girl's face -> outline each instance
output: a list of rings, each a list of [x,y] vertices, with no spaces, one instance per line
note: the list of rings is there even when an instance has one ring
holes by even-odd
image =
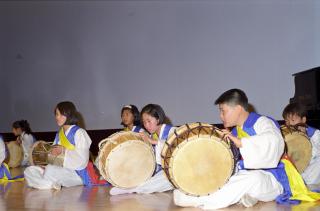
[[[64,125],[66,121],[67,117],[60,113],[59,109],[56,109],[55,112],[55,118],[58,126],[60,126],[60,127]]]
[[[148,132],[152,134],[153,133],[154,133],[158,130],[160,126],[159,124],[159,120],[152,116],[146,113],[143,113],[142,116],[142,121],[145,128]]]
[[[296,114],[289,114],[285,119],[285,124],[288,126],[292,126],[302,123],[306,123],[306,117],[301,117]]]
[[[22,132],[21,128],[12,128],[12,131],[15,136],[18,136],[22,134]]]
[[[134,121],[134,116],[130,110],[126,109],[124,110],[123,111],[121,116],[122,122],[125,126],[133,125]]]

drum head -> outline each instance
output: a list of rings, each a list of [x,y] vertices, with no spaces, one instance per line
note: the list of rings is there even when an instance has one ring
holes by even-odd
[[[8,151],[9,151],[8,155],[8,159],[7,163],[9,167],[14,168],[20,166],[23,159],[23,151],[22,147],[18,144],[17,145],[16,141],[12,141],[8,143],[7,142]]]
[[[172,180],[174,180],[176,184],[183,192],[193,195],[205,195],[216,191],[226,183],[232,174],[234,166],[233,156],[227,146],[222,142],[220,140],[214,141],[208,137],[194,137],[183,143],[173,154],[173,156],[170,161],[170,166],[172,170]]]
[[[207,195],[216,191],[224,185],[229,179],[233,172],[235,163],[232,151],[227,143],[221,140],[221,137],[212,125],[203,123],[193,123],[181,126],[169,137],[162,151],[162,165],[165,171],[167,177],[174,186],[186,194],[196,196]]]
[[[154,153],[153,152],[148,145],[143,142],[135,140],[124,143],[115,148],[110,154],[107,159],[107,171],[111,182],[116,186],[124,188],[132,188],[138,186],[151,177],[154,171],[155,167]]]
[[[154,152],[152,146],[142,140],[138,133],[121,131],[116,133],[101,141],[100,149],[98,157],[99,169],[101,175],[109,182],[113,185],[117,187],[124,188],[132,188],[137,186],[141,184],[151,177],[154,171],[156,165]]]
[[[288,156],[289,156],[297,169],[299,173],[303,173],[309,164],[312,156],[312,146],[307,136],[300,132],[293,132],[285,135],[285,139],[287,151]]]

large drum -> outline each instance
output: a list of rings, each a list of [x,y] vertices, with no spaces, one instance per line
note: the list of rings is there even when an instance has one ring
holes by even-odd
[[[299,173],[303,173],[309,164],[312,156],[312,145],[308,137],[305,133],[298,129],[298,127],[282,125],[281,127],[281,131],[285,141],[286,147],[286,152],[287,154],[291,159],[293,163],[297,169]]]
[[[64,153],[59,154],[61,155],[55,156],[51,154],[51,150],[56,146],[51,144],[53,143],[40,140],[34,143],[31,149],[29,160],[31,165],[33,165],[44,166],[48,164],[59,166],[63,166],[64,160]]]
[[[218,129],[210,124],[200,123],[194,123],[190,124],[186,124],[176,129],[174,133],[170,135],[164,146],[161,154],[162,160],[162,165],[167,177],[172,184],[183,192],[189,195],[199,196],[206,195],[213,193],[223,186],[229,179],[235,168],[235,162],[234,153],[230,143],[223,141]]]
[[[8,150],[7,152],[7,156],[5,160],[9,167],[14,168],[20,166],[23,159],[23,150],[20,144],[19,144],[15,141],[9,141],[11,142],[7,143],[6,144]]]
[[[155,159],[154,151],[151,144],[144,142],[138,133],[121,131],[116,133],[101,141],[99,144],[98,165],[100,173],[104,178],[106,180],[116,187],[125,188],[131,188],[136,187],[144,182],[152,176],[154,172],[156,164]]]

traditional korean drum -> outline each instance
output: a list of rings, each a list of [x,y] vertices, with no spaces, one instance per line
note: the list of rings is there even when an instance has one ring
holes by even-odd
[[[5,161],[8,165],[9,167],[13,168],[18,167],[20,166],[23,159],[23,150],[20,144],[19,144],[15,141],[11,141],[7,143],[6,142],[7,151],[7,155]]]
[[[155,168],[156,164],[154,152],[152,145],[143,141],[139,134],[134,132],[128,131],[122,131],[114,134],[103,140],[99,143],[98,166],[100,173],[103,177],[106,180],[116,187],[125,188],[133,188],[143,183],[147,180],[153,175]]]
[[[51,150],[57,145],[53,145],[51,144],[53,143],[40,140],[41,141],[36,141],[33,145],[31,149],[30,156],[29,160],[31,165],[33,165],[44,166],[49,164],[59,166],[63,166],[65,154],[64,156],[64,152],[57,156],[52,155],[51,152]]]
[[[309,164],[312,156],[312,145],[306,133],[297,128],[302,126],[290,126],[282,125],[281,127],[281,131],[285,141],[286,147],[286,152],[297,169],[299,173],[303,173]]]
[[[172,184],[183,192],[189,195],[199,196],[206,195],[213,193],[223,186],[227,182],[234,171],[235,167],[235,154],[237,150],[232,143],[222,140],[220,129],[219,129],[209,124],[201,123],[193,123],[183,125],[175,130],[169,137],[166,142],[161,153],[162,161],[162,165],[167,177]]]

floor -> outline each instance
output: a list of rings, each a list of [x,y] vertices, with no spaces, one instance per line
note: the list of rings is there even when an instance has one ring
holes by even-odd
[[[132,211],[139,211],[143,210],[148,211],[162,211],[166,210],[183,211],[191,211],[202,210],[195,208],[183,208],[173,205],[172,192],[159,193],[153,194],[135,194],[115,196],[110,196],[108,193],[110,187],[98,187],[98,186],[89,188],[81,186],[67,188],[63,188],[59,191],[55,190],[40,190],[29,188],[26,186],[25,182],[13,182],[15,183],[0,184],[0,211],[11,210],[66,210],[87,211],[91,210]],[[267,211],[272,210],[283,211],[294,210],[292,211],[316,210],[320,210],[320,202],[314,203],[304,203],[295,206],[289,205],[278,205],[274,202],[264,203],[260,202],[252,208],[246,208],[241,205],[235,205],[225,209],[220,209],[227,211],[237,210],[256,211]],[[20,169],[13,169],[11,174],[16,175],[23,171]]]

